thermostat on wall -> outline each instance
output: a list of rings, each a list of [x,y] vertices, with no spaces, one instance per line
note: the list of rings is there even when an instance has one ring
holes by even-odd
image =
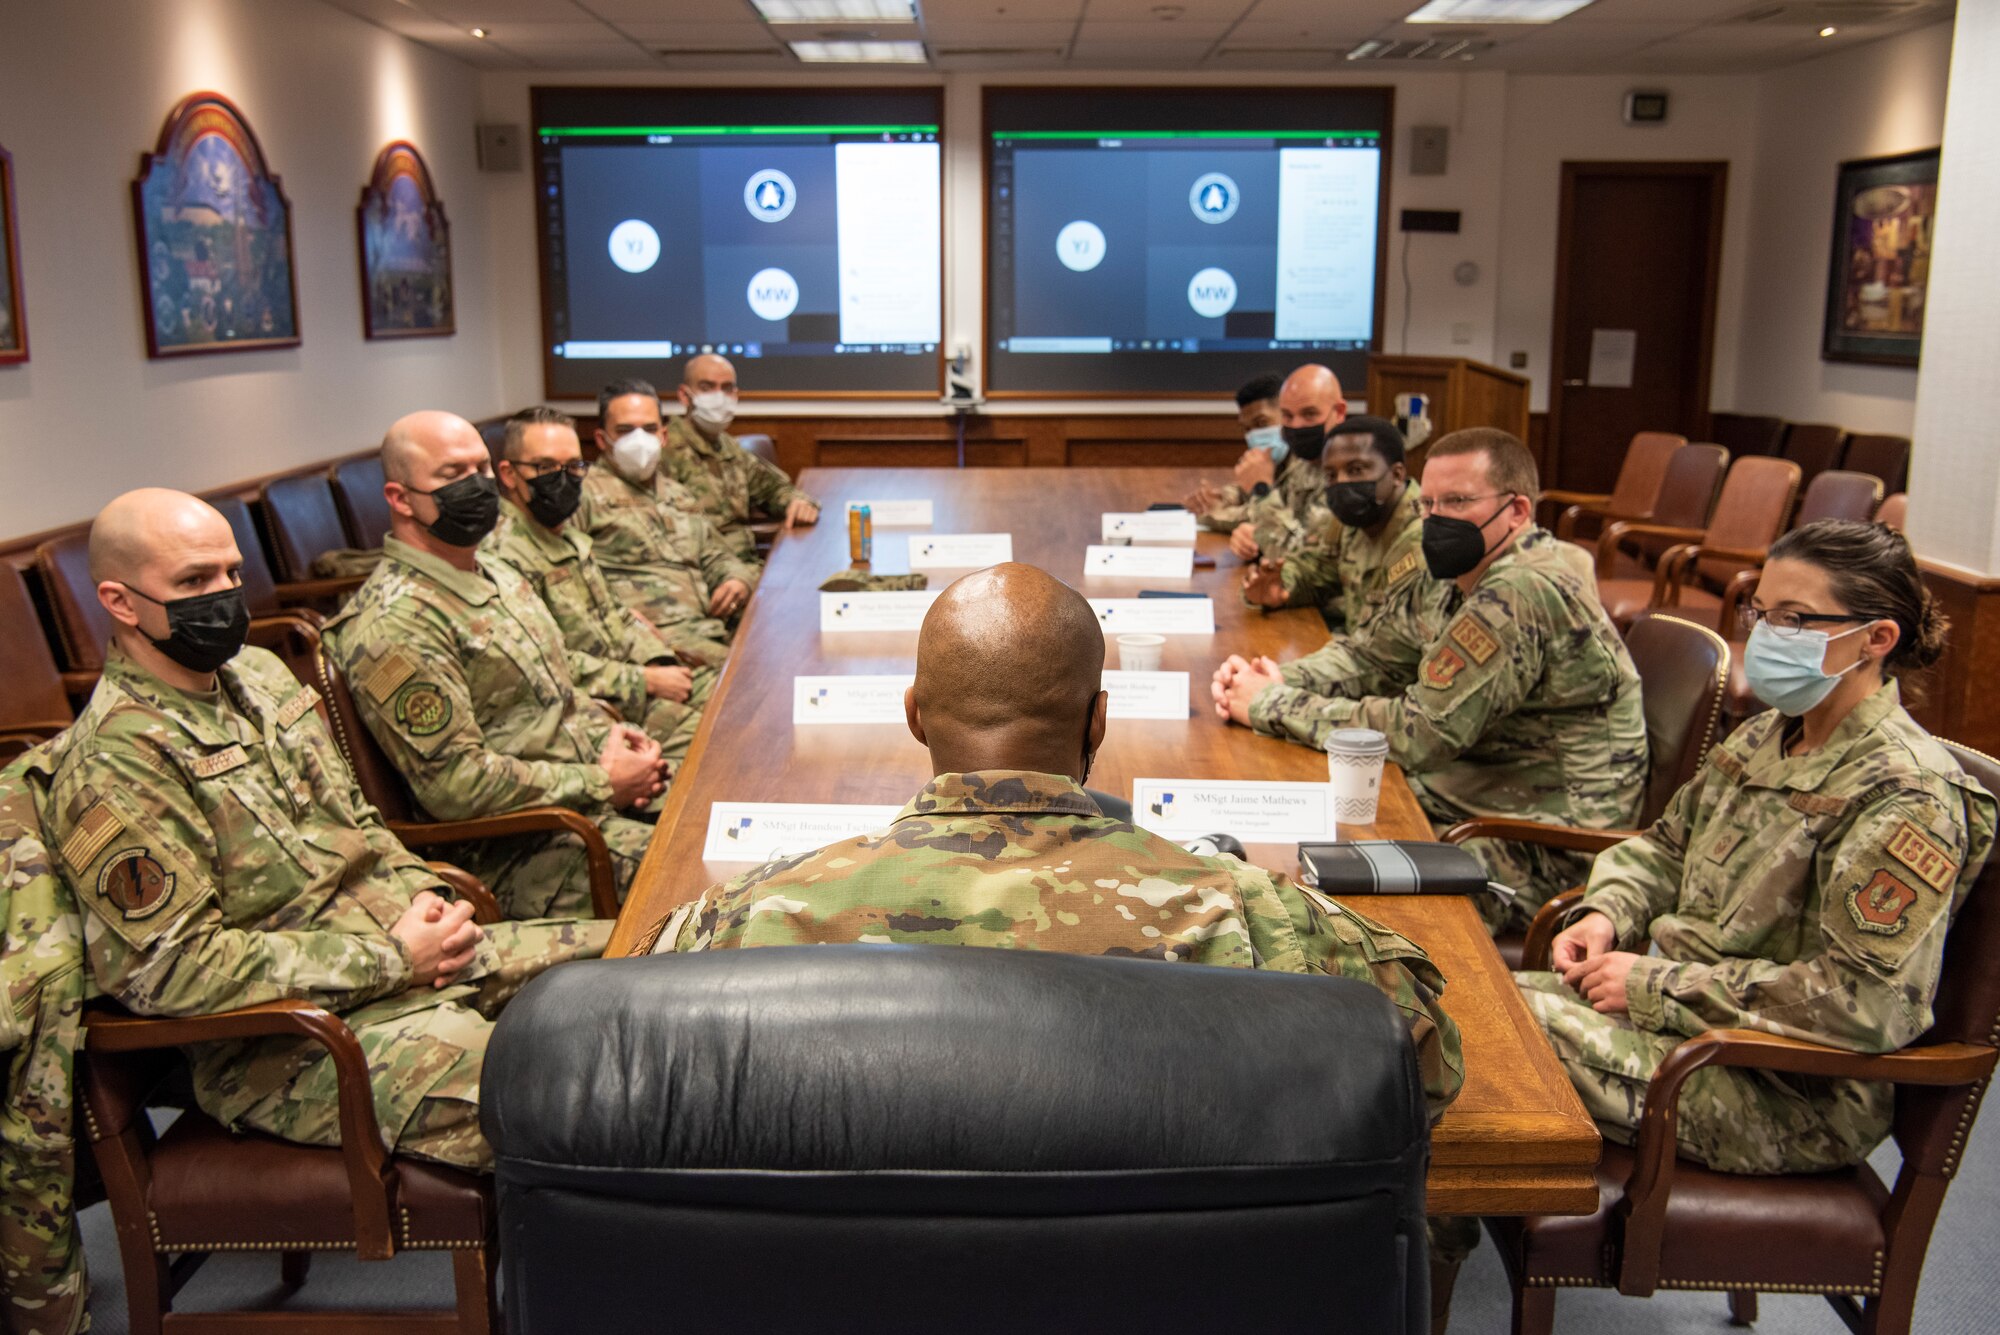
[[[1661,91],[1631,91],[1626,94],[1624,102],[1624,121],[1629,124],[1659,124],[1666,122],[1668,109],[1668,93]]]

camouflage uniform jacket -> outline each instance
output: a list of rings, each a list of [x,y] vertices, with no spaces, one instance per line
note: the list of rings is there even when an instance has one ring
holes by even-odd
[[[1350,699],[1400,693],[1412,683],[1425,649],[1442,626],[1442,607],[1450,585],[1430,577],[1421,549],[1422,516],[1417,504],[1417,485],[1411,482],[1399,500],[1394,518],[1378,540],[1359,529],[1342,528],[1337,551],[1337,572],[1330,583],[1340,591],[1345,628],[1320,649],[1280,668],[1284,683],[1315,695]],[[1297,572],[1300,588],[1327,585],[1314,569],[1300,567],[1311,559],[1301,554],[1286,562],[1283,573],[1290,590]]]
[[[467,572],[391,537],[385,545],[385,561],[325,629],[327,650],[346,678],[363,721],[428,813],[442,820],[462,819],[544,804],[568,807],[594,817],[610,815],[611,778],[597,760],[610,733],[610,719],[576,684],[563,635],[530,584],[509,565],[481,551],[476,572]]]
[[[315,1002],[360,1027],[467,998],[498,962],[490,940],[454,986],[411,988],[411,955],[390,930],[422,889],[442,890],[436,877],[392,835],[362,795],[315,706],[318,697],[269,652],[247,647],[218,672],[218,690],[204,694],[174,689],[138,666],[114,642],[101,680],[64,746],[48,803],[47,834],[84,914],[84,942],[95,986],[139,1014],[189,1017],[290,997]],[[197,1101],[226,1124],[290,1080],[322,1050],[303,1040],[280,1038],[200,1045],[191,1051]],[[392,1136],[458,1054],[436,1053],[437,1068],[400,1070],[401,1080],[376,1085],[377,1112]]]
[[[1325,476],[1319,463],[1288,456],[1278,472],[1276,483],[1263,497],[1254,497],[1233,486],[1224,489],[1223,509],[1204,518],[1204,523],[1230,531],[1243,522],[1251,523],[1262,559],[1289,561],[1308,552],[1329,558],[1343,528],[1333,516],[1325,501]],[[1339,594],[1338,587],[1323,587],[1316,592],[1320,601],[1333,605]],[[1214,519],[1217,514],[1240,514],[1235,522],[1222,527]]]
[[[503,498],[500,524],[482,546],[482,553],[510,567],[534,589],[556,622],[567,647],[577,685],[594,697],[610,701],[629,722],[643,718],[649,705],[643,668],[649,664],[675,662],[675,655],[658,631],[612,594],[592,554],[592,540],[572,523],[550,531],[510,499]]]
[[[43,799],[53,775],[54,757],[44,746],[16,758],[0,775],[0,917],[6,932],[0,942],[0,985],[7,1004],[0,1012],[0,1046],[8,1053],[7,1101],[0,1113],[0,1146],[7,1170],[0,1177],[0,1329],[16,1335],[68,1335],[87,1324],[86,1256],[74,1223],[75,1142],[74,1060],[81,1043],[82,1007],[89,994],[80,911],[70,887],[56,872],[43,839]]]
[[[1457,1095],[1463,1072],[1457,1027],[1437,1001],[1445,981],[1419,947],[1331,899],[1232,858],[1195,856],[1161,837],[1105,816],[1083,790],[1065,777],[1017,770],[939,775],[910,802],[889,829],[774,862],[709,891],[668,919],[656,937],[662,951],[853,941],[1012,947],[1344,976],[1371,983],[1397,1003],[1410,1027],[1433,1116]]]
[[[777,466],[745,450],[728,432],[721,432],[713,442],[698,432],[684,415],[669,419],[662,465],[682,487],[694,495],[701,511],[710,519],[738,560],[754,566],[760,564],[750,523],[754,515],[780,519],[795,498],[812,499]]]
[[[734,578],[754,589],[761,573],[759,566],[743,561],[700,510],[693,496],[669,477],[663,465],[648,485],[634,485],[608,467],[595,467],[586,478],[581,507],[566,527],[581,529],[592,541],[595,558],[614,594],[653,623],[684,660],[719,667],[727,655],[728,627],[707,612],[714,590]]]
[[[1385,733],[1391,758],[1402,767],[1433,820],[1507,816],[1595,828],[1629,827],[1637,822],[1647,776],[1647,747],[1638,676],[1618,632],[1599,604],[1590,569],[1547,531],[1531,526],[1490,566],[1470,596],[1449,585],[1443,609],[1451,620],[1426,648],[1414,683],[1397,695],[1327,700],[1283,684],[1264,690],[1249,711],[1256,730],[1319,747],[1330,729],[1356,725]]]
[[[1751,720],[1716,748],[1651,829],[1598,857],[1581,909],[1603,912],[1616,925],[1619,949],[1643,952],[1627,979],[1628,1010],[1633,1026],[1652,1033],[1691,1036],[1712,1028],[1750,1028],[1866,1053],[1888,1052],[1914,1041],[1929,1028],[1948,927],[1994,844],[1996,803],[1903,709],[1892,681],[1855,707],[1819,749],[1793,758],[1784,753],[1791,722],[1774,710]],[[1860,1142],[1870,1146],[1888,1132],[1894,1087],[1874,1082],[1814,1080],[1829,1110],[1866,1108],[1877,1128]]]

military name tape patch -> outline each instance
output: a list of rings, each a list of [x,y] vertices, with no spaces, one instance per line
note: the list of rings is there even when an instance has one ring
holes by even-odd
[[[158,911],[171,898],[176,879],[175,874],[168,872],[143,846],[119,850],[100,873],[97,880],[97,893],[121,911],[127,920],[143,919]]]
[[[1399,582],[1406,576],[1417,570],[1422,563],[1421,552],[1412,551],[1392,565],[1388,573],[1388,581],[1392,584]]]
[[[278,710],[277,719],[280,727],[288,728],[312,709],[319,698],[317,690],[307,685],[287,700]]]
[[[1459,618],[1451,627],[1450,637],[1467,651],[1474,663],[1484,665],[1499,649],[1498,641],[1468,613]]]
[[[1465,658],[1449,647],[1439,648],[1425,663],[1422,670],[1425,683],[1432,688],[1443,689],[1449,687],[1457,675],[1468,665]]]
[[[574,573],[570,567],[560,566],[549,570],[544,579],[545,585],[556,585],[564,583],[570,580]]]
[[[1920,880],[1940,893],[1946,892],[1956,877],[1957,862],[1948,851],[1912,822],[1905,820],[1898,826],[1885,845],[1885,851],[1908,869]]]
[[[1898,935],[1905,927],[1904,913],[1917,898],[1916,892],[1887,870],[1877,871],[1869,882],[1848,894],[1847,905],[1856,926],[1863,931],[1883,935]]]
[[[64,861],[79,872],[86,869],[102,849],[125,827],[118,815],[99,800],[91,804],[58,850]]]
[[[224,774],[249,763],[247,752],[240,744],[233,744],[220,751],[196,757],[191,761],[190,768],[197,778],[208,779]]]
[[[415,673],[417,665],[413,659],[400,648],[395,648],[383,657],[368,675],[363,688],[379,703],[388,701],[395,691]]]
[[[450,723],[453,711],[450,699],[435,683],[428,681],[413,681],[404,686],[396,697],[395,716],[398,723],[412,736],[425,737],[438,733]]]

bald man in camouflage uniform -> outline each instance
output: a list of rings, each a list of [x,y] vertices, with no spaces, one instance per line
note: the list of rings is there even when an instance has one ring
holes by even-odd
[[[561,471],[583,466],[573,420],[550,408],[533,408],[509,421],[503,457],[495,467],[503,493],[499,522],[481,550],[511,568],[531,585],[559,626],[579,688],[616,708],[624,719],[637,722],[661,745],[662,755],[674,763],[684,759],[716,677],[714,668],[683,666],[657,629],[612,594],[594,557],[592,540],[572,522],[545,523],[528,508],[545,480],[555,480],[574,502],[582,483]]]
[[[1433,1117],[1458,1093],[1463,1071],[1456,1026],[1437,1001],[1445,982],[1418,946],[1325,896],[1231,857],[1201,857],[1101,811],[1079,783],[1106,731],[1102,632],[1082,597],[1036,568],[1008,563],[964,578],[945,591],[926,616],[906,706],[913,734],[929,748],[937,774],[887,830],[773,862],[708,892],[654,926],[659,950],[700,950],[786,944],[868,941],[1039,949],[1342,976],[1373,984],[1398,1005],[1410,1029]],[[1033,675],[1012,670],[1022,661],[1045,666]]]
[[[655,800],[665,786],[658,746],[635,727],[615,723],[576,683],[571,658],[556,623],[527,580],[502,560],[429,533],[424,518],[442,478],[491,480],[486,448],[470,424],[448,414],[414,414],[393,427],[384,448],[385,496],[391,502],[392,528],[382,564],[325,629],[327,651],[346,679],[363,722],[428,813],[439,819],[465,819],[547,804],[576,810],[596,822],[610,848],[621,898],[651,837],[652,827],[618,814]],[[444,856],[484,879],[511,918],[589,913],[585,848],[575,835],[525,835],[453,846]]]
[[[669,422],[665,440],[664,463],[672,478],[695,497],[698,505],[740,561],[761,568],[751,524],[752,518],[782,519],[787,527],[817,522],[818,503],[774,464],[745,450],[726,430],[736,411],[738,388],[733,365],[721,355],[703,354],[688,360],[677,394],[684,412]]]
[[[1629,828],[1638,822],[1647,774],[1647,747],[1639,679],[1615,627],[1601,608],[1587,559],[1534,524],[1535,470],[1524,446],[1503,432],[1481,429],[1449,435],[1432,448],[1422,485],[1422,497],[1477,530],[1474,567],[1450,578],[1440,609],[1443,626],[1425,647],[1414,683],[1399,691],[1356,698],[1321,697],[1253,668],[1237,673],[1225,689],[1230,715],[1264,733],[1318,748],[1336,728],[1359,727],[1382,731],[1427,815],[1440,831],[1475,816],[1511,817],[1594,829]],[[1482,897],[1481,908],[1494,930],[1521,930],[1547,897],[1584,881],[1589,863],[1585,856],[1523,843],[1476,840],[1467,844],[1497,882],[1517,893],[1513,905]]]
[[[530,977],[555,961],[601,954],[609,924],[545,921],[473,926],[468,904],[445,902],[438,877],[396,840],[365,800],[316,709],[317,696],[268,652],[246,647],[208,673],[169,655],[161,608],[147,602],[228,591],[240,558],[225,519],[180,493],[138,492],[112,502],[92,529],[92,566],[102,599],[118,624],[102,678],[64,745],[47,804],[46,835],[84,913],[84,940],[94,985],[140,1015],[195,1016],[278,999],[304,999],[339,1013],[367,1054],[380,1126],[398,1151],[482,1171],[493,1159],[477,1125],[478,1078],[494,1012]],[[340,1141],[333,1069],[319,1046],[294,1038],[200,1045],[189,1052],[199,1106],[220,1121],[315,1145]]]
[[[673,480],[659,448],[635,462],[615,447],[620,437],[635,431],[657,437],[661,430],[658,399],[647,392],[615,393],[624,387],[614,385],[601,396],[600,461],[585,482],[582,503],[571,523],[591,538],[595,557],[613,593],[654,625],[684,662],[718,668],[726,661],[734,618],[740,613],[761,574],[761,564],[743,557],[702,512],[700,500]]]

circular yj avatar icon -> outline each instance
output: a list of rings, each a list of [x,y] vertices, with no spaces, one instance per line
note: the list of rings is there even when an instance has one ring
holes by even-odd
[[[790,216],[796,203],[797,193],[793,180],[782,171],[768,168],[758,171],[749,177],[743,192],[744,205],[751,215],[761,221],[773,223],[781,221]]]
[[[1231,177],[1218,172],[1211,172],[1198,177],[1189,191],[1189,204],[1196,218],[1206,223],[1217,224],[1228,221],[1236,213],[1240,200],[1240,191]]]
[[[752,311],[760,318],[769,321],[783,320],[793,313],[799,302],[798,285],[792,275],[783,269],[772,267],[758,271],[751,279],[747,289],[747,301]]]
[[[1101,229],[1090,221],[1078,220],[1069,223],[1060,230],[1056,243],[1058,258],[1065,267],[1076,272],[1086,272],[1098,266],[1104,258],[1107,250],[1107,241]]]
[[[611,261],[626,272],[636,274],[646,272],[658,261],[661,253],[661,243],[658,233],[649,223],[636,219],[628,219],[616,225],[609,235],[608,248]]]

